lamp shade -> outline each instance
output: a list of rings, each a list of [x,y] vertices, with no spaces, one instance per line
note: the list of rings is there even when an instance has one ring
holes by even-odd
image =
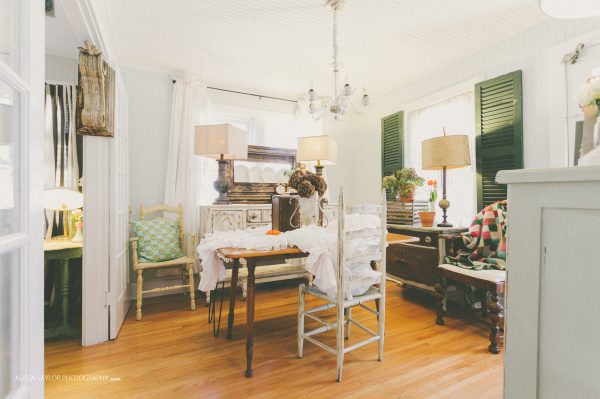
[[[540,0],[540,8],[543,13],[552,17],[569,19],[572,18],[585,18],[600,15],[600,2],[597,0]]]
[[[330,137],[325,135],[319,136],[302,137],[298,139],[297,161],[316,161],[323,165],[334,165],[337,161],[338,151],[337,142]]]
[[[446,168],[455,168],[467,166],[471,164],[470,158],[469,141],[467,135],[447,135],[422,141],[422,169],[427,170]]]
[[[44,208],[54,210],[63,210],[61,211],[78,209],[83,207],[83,196],[81,192],[61,187],[62,188],[56,188],[45,190],[43,200]]]
[[[217,125],[203,125],[195,127],[195,143],[194,154],[201,155],[209,158],[230,160],[239,159],[247,159],[248,148],[246,132],[229,124],[221,124]]]

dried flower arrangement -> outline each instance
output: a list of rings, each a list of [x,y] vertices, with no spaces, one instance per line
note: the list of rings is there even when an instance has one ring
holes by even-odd
[[[319,196],[323,196],[327,188],[327,185],[323,177],[304,169],[297,168],[292,173],[289,180],[289,186],[297,191],[300,196],[306,198],[310,198],[316,191]]]

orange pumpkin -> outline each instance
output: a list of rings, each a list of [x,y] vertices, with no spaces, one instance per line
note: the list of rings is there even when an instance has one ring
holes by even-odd
[[[266,233],[266,235],[280,235],[281,233],[281,231],[275,229],[273,230],[268,230]]]

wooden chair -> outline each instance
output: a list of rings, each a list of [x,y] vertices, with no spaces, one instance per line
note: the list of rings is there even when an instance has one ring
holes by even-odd
[[[141,321],[142,315],[142,302],[144,294],[159,292],[179,290],[180,289],[188,289],[190,297],[190,306],[191,310],[195,310],[195,296],[194,275],[193,266],[195,262],[195,257],[184,256],[167,261],[159,262],[139,262],[137,252],[137,237],[131,237],[130,239],[132,254],[133,268],[137,273],[137,292],[136,319]],[[174,267],[179,268],[182,274],[182,284],[156,288],[155,289],[143,290],[143,271],[151,269],[172,268]],[[161,204],[146,208],[140,204],[140,220],[144,220],[146,215],[158,212],[178,214],[179,230],[179,239],[181,247],[185,254],[187,249],[189,248],[186,244],[187,240],[185,238],[183,216],[183,209],[181,205],[175,207]],[[194,251],[196,239],[194,234],[190,235],[191,241],[191,251]],[[187,282],[185,276],[187,272]]]
[[[335,270],[337,281],[337,296],[333,298],[325,294],[313,285],[299,284],[298,335],[298,358],[303,358],[303,347],[304,339],[337,356],[337,381],[341,381],[344,357],[345,354],[373,342],[378,341],[378,360],[382,362],[383,356],[385,321],[386,263],[385,257],[386,235],[386,215],[385,190],[382,195],[382,205],[362,205],[344,208],[343,193],[340,189],[338,208],[338,254],[335,266]],[[381,279],[380,283],[369,288],[367,292],[352,299],[346,299],[344,292],[344,239],[345,235],[344,222],[344,211],[352,213],[377,213],[381,220],[381,257],[379,261],[372,262],[372,267],[381,272]],[[352,318],[352,309],[356,305],[368,310],[378,318],[378,329],[376,333]],[[346,348],[344,338],[349,338],[350,326],[351,322],[370,335],[370,337]],[[331,330],[336,330],[336,347],[333,348],[317,340],[313,336]],[[313,295],[328,303],[311,309],[305,309],[305,294]],[[336,308],[336,322],[332,323],[316,315],[316,313],[333,308]],[[304,324],[305,316],[323,325],[308,332],[304,330]],[[375,301],[375,309],[364,304],[370,301]]]
[[[503,340],[503,328],[504,310],[499,298],[504,296],[506,285],[506,271],[500,270],[472,270],[449,264],[443,264],[438,267],[442,277],[441,281],[435,285],[437,303],[436,322],[439,325],[444,325],[445,304],[447,287],[448,280],[470,285],[483,290],[482,301],[482,311],[484,315],[488,314],[491,320],[490,333],[489,337],[490,343],[488,349],[491,353],[498,354],[500,351],[498,343]],[[487,302],[487,292],[491,292],[491,299]]]

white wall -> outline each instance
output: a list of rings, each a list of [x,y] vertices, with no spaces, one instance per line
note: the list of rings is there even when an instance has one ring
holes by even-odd
[[[69,58],[50,55],[45,55],[45,79],[47,83],[66,84],[72,84],[76,85],[78,80],[78,60],[74,58]]]
[[[458,93],[456,90],[464,90],[464,82],[484,80],[519,69],[523,70],[523,95],[525,168],[545,167],[551,165],[549,143],[548,62],[560,63],[560,59],[548,60],[548,50],[556,44],[589,31],[600,28],[600,17],[581,20],[549,20],[442,68],[436,72],[421,78],[382,97],[374,99],[373,104],[364,115],[348,115],[344,121],[335,123],[329,117],[325,124],[325,133],[336,138],[340,146],[340,158],[337,165],[328,168],[329,178],[332,194],[337,196],[338,187],[343,186],[349,202],[376,201],[381,185],[380,125],[382,117],[400,111],[424,98],[428,98],[431,103]]]
[[[128,96],[129,107],[130,195],[130,204],[135,214],[139,211],[139,204],[150,205],[162,203],[164,199],[164,190],[168,145],[168,135],[170,120],[172,93],[173,86],[168,74],[123,68],[123,76]]]
[[[136,215],[141,203],[148,205],[162,202],[164,197],[164,188],[172,94],[172,76],[166,73],[124,68],[123,73],[129,101],[130,157],[130,204]],[[295,113],[296,105],[292,103],[212,90],[207,90],[215,112],[219,115],[228,115],[244,117],[253,121],[256,145],[295,147],[295,136],[317,135],[322,133],[323,127],[321,120],[317,122],[303,118],[297,118]]]

